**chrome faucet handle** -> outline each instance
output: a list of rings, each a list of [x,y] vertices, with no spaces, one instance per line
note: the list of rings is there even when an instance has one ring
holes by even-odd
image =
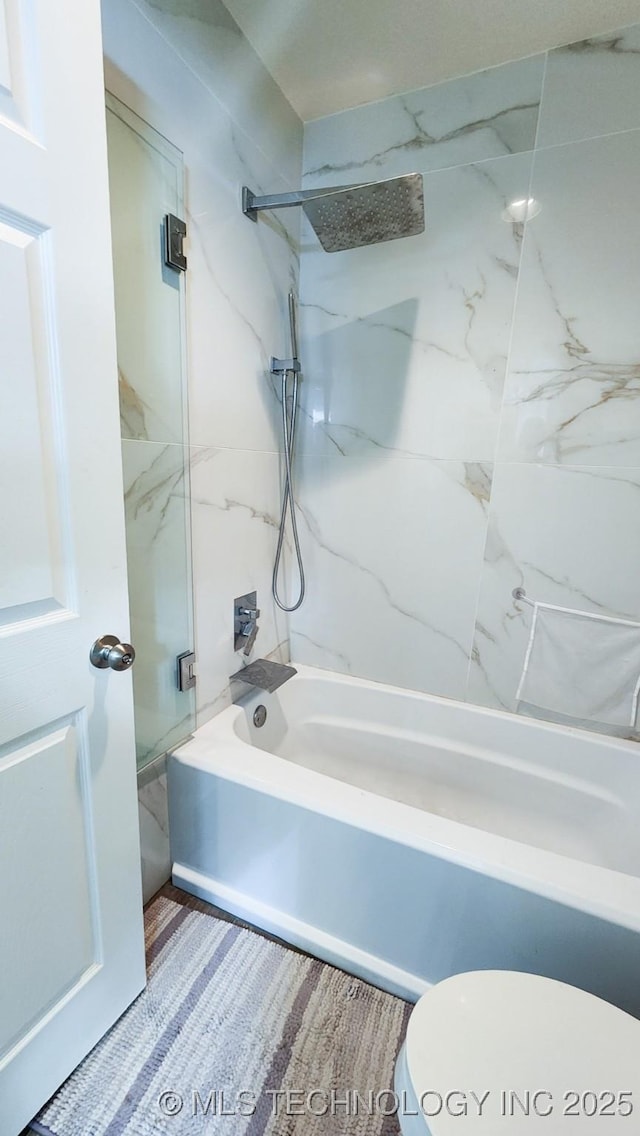
[[[261,615],[260,609],[240,608],[238,611],[239,616],[243,617],[243,622],[249,624],[256,621]]]
[[[234,600],[234,651],[242,651],[246,655],[250,653],[253,647],[258,630],[258,620],[261,613],[257,606],[257,594],[255,591],[238,597]]]
[[[246,640],[243,650],[243,655],[248,656],[251,652],[259,630],[256,623],[254,621],[253,625],[247,628],[248,633],[243,630],[243,635],[245,636]]]

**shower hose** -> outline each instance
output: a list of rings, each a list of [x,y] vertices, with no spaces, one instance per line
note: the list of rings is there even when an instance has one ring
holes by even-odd
[[[285,474],[280,522],[272,579],[272,592],[275,602],[282,611],[290,613],[298,609],[304,600],[306,587],[303,562],[299,540],[293,486],[292,470],[298,407],[298,397],[299,377],[297,369],[284,369],[282,373],[282,387],[281,392]],[[299,577],[299,593],[296,602],[288,606],[281,598],[278,589],[278,579],[284,541],[287,513],[288,509],[290,513],[292,535]],[[297,361],[297,335],[293,291],[288,297],[290,332],[293,359]],[[288,384],[289,375],[292,375],[292,389],[289,408]]]

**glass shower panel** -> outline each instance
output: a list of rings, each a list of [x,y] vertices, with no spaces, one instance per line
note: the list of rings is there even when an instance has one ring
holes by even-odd
[[[186,379],[184,344],[184,276],[164,264],[163,233],[165,214],[183,215],[183,167],[181,154],[153,129],[112,96],[107,95],[107,123],[126,527],[132,638],[137,654],[133,671],[137,759],[141,768],[195,729],[195,690],[178,691],[176,657],[193,646]]]

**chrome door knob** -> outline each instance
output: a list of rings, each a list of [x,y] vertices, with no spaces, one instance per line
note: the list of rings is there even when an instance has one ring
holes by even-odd
[[[121,643],[116,636],[105,635],[95,641],[90,652],[90,660],[93,666],[99,669],[111,668],[116,671],[124,671],[130,669],[135,659],[135,650],[131,644]]]

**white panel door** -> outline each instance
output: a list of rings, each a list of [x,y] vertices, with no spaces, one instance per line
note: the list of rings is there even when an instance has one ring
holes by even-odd
[[[128,619],[99,0],[0,0],[0,1125],[3,1136],[15,1136],[140,991],[145,982],[139,859],[131,673],[94,669],[88,658],[93,640],[107,633],[128,640]]]

